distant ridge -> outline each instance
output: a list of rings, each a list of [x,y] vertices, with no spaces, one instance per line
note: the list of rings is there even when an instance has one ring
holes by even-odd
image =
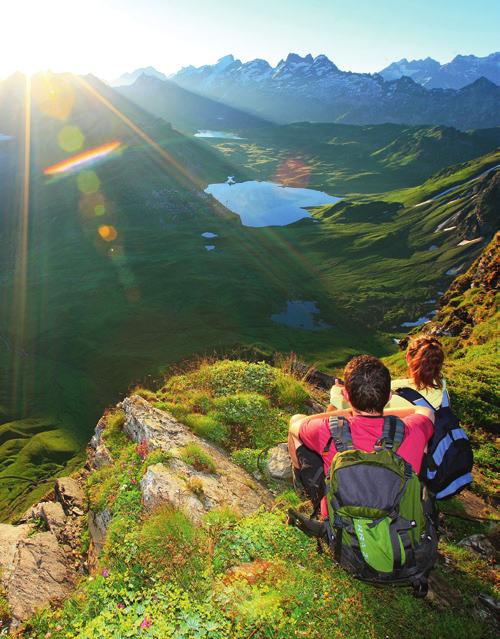
[[[440,88],[459,89],[483,77],[500,86],[500,52],[496,52],[484,57],[477,57],[473,55],[458,55],[448,63],[442,64],[429,57],[422,60],[413,60],[409,61],[405,58],[391,64],[379,72],[382,77],[387,80],[396,80],[403,76],[409,76],[416,82],[427,88]]]
[[[500,87],[482,74],[478,75],[482,65],[475,63],[476,73],[469,72],[470,80],[459,89],[427,88],[395,69],[387,74],[400,76],[393,79],[385,79],[382,74],[357,73],[342,71],[325,55],[314,56],[291,53],[274,67],[264,60],[257,59],[244,63],[230,55],[220,58],[216,64],[184,68],[169,78],[183,88],[281,123],[297,121],[338,122],[353,124],[376,124],[388,122],[410,124],[428,124],[452,126],[463,130],[496,126],[500,124]],[[451,68],[465,67],[480,59],[469,56],[456,56]],[[432,71],[439,63],[429,58],[422,62]],[[491,54],[491,63],[494,67],[500,54]]]
[[[136,69],[136,70],[130,73],[125,73],[115,80],[111,82],[111,86],[121,86],[133,84],[141,75],[144,75],[157,78],[161,80],[167,80],[167,76],[157,70],[153,66],[148,66],[148,67]]]

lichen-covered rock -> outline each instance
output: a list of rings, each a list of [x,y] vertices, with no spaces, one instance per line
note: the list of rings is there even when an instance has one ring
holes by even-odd
[[[74,514],[79,515],[83,514],[84,500],[83,492],[78,482],[73,477],[63,477],[56,480],[55,491],[56,499],[60,502],[66,514]]]
[[[215,508],[228,507],[244,515],[248,515],[262,506],[269,506],[272,502],[272,494],[241,468],[229,460],[227,456],[216,447],[193,434],[189,429],[169,414],[155,408],[139,396],[132,396],[125,399],[120,406],[125,412],[124,429],[135,442],[142,443],[146,441],[148,448],[159,448],[173,456],[168,463],[150,466],[142,480],[141,485],[145,507],[149,510],[167,502],[181,509],[194,521],[198,521],[203,514]],[[180,459],[180,451],[187,443],[195,442],[212,460],[216,469],[215,473],[203,472],[194,468]]]
[[[124,430],[135,442],[140,443],[147,442],[149,449],[159,448],[165,451],[169,451],[173,448],[179,448],[196,439],[186,426],[177,421],[170,413],[155,408],[138,395],[133,395],[124,399],[119,406],[125,412]]]
[[[458,545],[481,555],[486,559],[495,562],[497,554],[494,546],[485,534],[475,534],[464,539],[459,542]]]
[[[107,417],[104,415],[97,424],[94,434],[91,439],[88,450],[88,461],[93,468],[98,469],[104,466],[111,465],[113,461],[111,454],[104,442],[102,435],[102,433],[105,427]]]
[[[192,521],[199,522],[202,516],[206,511],[200,499],[190,490],[186,481],[170,469],[162,464],[155,464],[148,468],[141,482],[144,504],[146,509],[150,510],[154,509],[162,504],[169,503],[175,508],[183,511]]]
[[[286,443],[282,443],[270,449],[267,462],[267,469],[271,477],[277,479],[288,481],[292,480],[293,474],[290,456],[288,451],[288,447]]]
[[[0,523],[0,565],[2,585],[5,591],[13,620],[12,625],[14,627],[30,616],[34,611],[52,601],[62,599],[71,593],[75,582],[75,574],[72,565],[59,544],[55,535],[50,531],[33,534],[33,528],[28,524],[17,526]]]
[[[111,514],[110,509],[106,508],[99,512],[89,511],[88,516],[88,524],[89,532],[92,543],[92,555],[91,560],[99,555],[104,545],[106,537],[107,529],[111,520]]]
[[[32,519],[40,518],[44,520],[49,530],[55,534],[58,539],[61,535],[66,525],[67,518],[62,506],[59,502],[40,502],[32,507],[30,515]]]

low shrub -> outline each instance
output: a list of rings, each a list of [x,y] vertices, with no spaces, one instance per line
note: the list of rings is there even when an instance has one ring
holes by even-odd
[[[207,452],[194,442],[190,442],[180,452],[181,459],[186,463],[192,466],[198,471],[210,473],[217,473],[216,464]]]
[[[258,458],[261,453],[260,449],[243,448],[231,452],[231,457],[232,461],[242,467],[248,472],[252,474],[258,470]]]
[[[123,449],[128,444],[128,439],[123,430],[123,426],[125,419],[125,413],[121,410],[117,409],[108,413],[105,418],[105,427],[102,433],[102,438],[112,457],[113,458],[117,458]]]
[[[213,415],[190,414],[185,416],[183,422],[192,429],[195,434],[199,436],[213,441],[217,443],[222,444],[227,438],[230,429],[227,425],[222,423]]]
[[[204,532],[200,527],[196,527],[182,512],[174,510],[167,506],[160,508],[144,520],[137,536],[137,561],[146,568],[149,575],[159,575],[175,582],[184,587],[198,592],[202,586],[207,554]]]

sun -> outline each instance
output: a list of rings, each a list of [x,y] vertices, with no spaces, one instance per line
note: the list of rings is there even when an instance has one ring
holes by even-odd
[[[14,0],[2,3],[2,40],[0,44],[0,77],[18,70],[27,74],[48,70],[61,71],[87,72],[96,59],[96,44],[102,42],[103,29],[110,27],[107,21],[107,14],[98,8],[97,0]]]

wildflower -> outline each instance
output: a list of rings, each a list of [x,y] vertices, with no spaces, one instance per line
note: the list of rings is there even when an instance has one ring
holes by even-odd
[[[50,631],[48,632],[44,635],[45,639],[49,639],[52,635],[52,634]]]
[[[152,624],[152,620],[148,617],[146,616],[142,621],[140,625],[140,628],[143,629],[149,628]]]
[[[101,573],[104,578],[108,578],[109,576],[109,570],[106,568],[104,568]]]
[[[119,609],[123,609],[125,608],[125,604],[121,602],[117,603],[117,608]]]
[[[149,452],[148,445],[147,441],[142,442],[136,446],[136,453],[143,461]]]

